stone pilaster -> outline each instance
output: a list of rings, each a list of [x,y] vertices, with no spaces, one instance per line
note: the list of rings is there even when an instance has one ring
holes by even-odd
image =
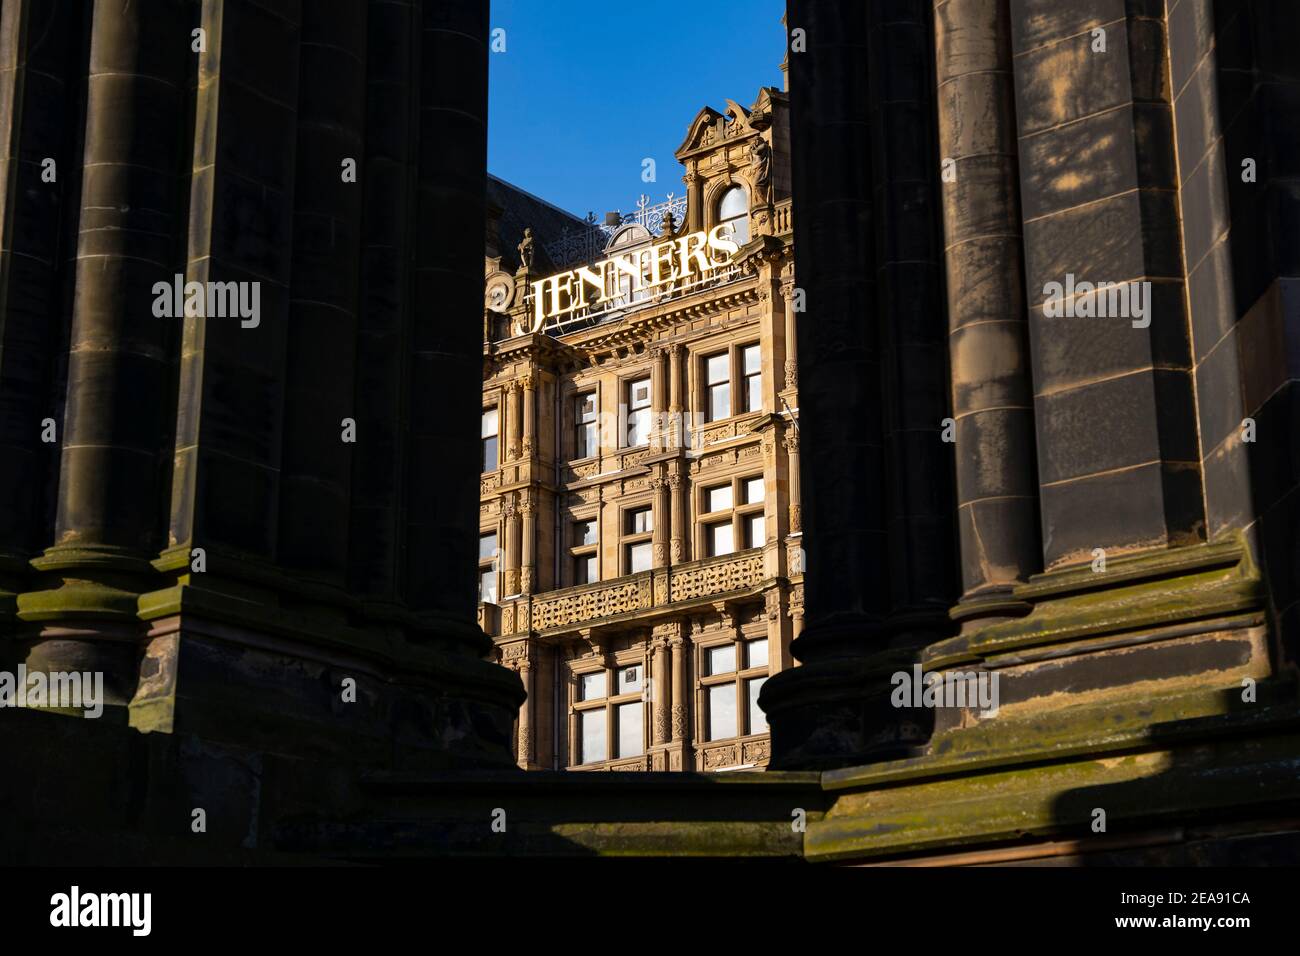
[[[960,620],[985,620],[1024,612],[1029,606],[1010,597],[1012,588],[1042,566],[1037,526],[1037,483],[1034,464],[1033,386],[1031,382],[1021,248],[1016,129],[1008,0],[941,0],[935,3],[936,69],[938,84],[939,142],[943,173],[950,362],[963,597],[951,615]]]

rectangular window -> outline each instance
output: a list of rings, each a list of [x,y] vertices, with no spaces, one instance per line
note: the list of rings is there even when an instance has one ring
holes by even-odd
[[[746,504],[758,504],[764,502],[765,492],[765,483],[763,477],[757,477],[744,480],[743,484],[744,490],[744,500]]]
[[[730,379],[730,354],[725,352],[705,358],[707,392],[708,398],[708,421],[714,421],[731,417]]]
[[[606,727],[606,712],[604,708],[580,712],[580,741],[581,763],[586,764],[607,760],[608,750]]]
[[[574,585],[593,583],[599,580],[598,559],[595,554],[578,556],[574,560]]]
[[[479,603],[497,603],[497,572],[490,567],[480,568]]]
[[[497,582],[498,578],[496,569],[498,538],[496,532],[480,535],[479,556],[479,603],[496,603],[498,598]]]
[[[638,665],[618,669],[618,694],[636,693],[642,690],[642,668]]]
[[[735,548],[733,524],[729,521],[706,526],[706,533],[708,553],[708,557],[717,557],[734,553]]]
[[[639,701],[617,705],[616,712],[618,727],[618,747],[617,756],[621,758],[637,756],[644,752],[644,705]]]
[[[652,543],[647,541],[628,545],[626,549],[627,574],[634,574],[650,570],[652,565]]]
[[[734,643],[708,649],[707,653],[708,667],[708,672],[710,676],[730,673],[736,671],[736,651]]]
[[[736,709],[736,685],[731,682],[708,687],[709,740],[719,740],[737,736]]]
[[[628,392],[627,439],[626,443],[628,447],[640,447],[649,443],[652,414],[651,405],[651,386],[649,378],[629,383]]]
[[[633,510],[627,512],[627,526],[626,533],[633,534],[651,533],[653,529],[653,516],[651,508],[647,507]]]
[[[481,460],[482,472],[487,473],[495,470],[499,467],[498,436],[499,413],[496,408],[483,410],[481,424]]]
[[[763,677],[750,680],[746,682],[748,706],[748,734],[755,734],[763,733],[768,731],[768,726],[765,714],[757,703],[761,689],[767,678]]]
[[[575,422],[576,431],[574,457],[579,460],[595,456],[598,450],[597,396],[595,391],[582,394],[576,397]]]
[[[760,411],[762,407],[762,376],[761,353],[759,345],[753,345],[742,348],[741,353],[742,367],[744,378],[744,411]]]
[[[746,642],[747,667],[754,667],[767,666],[769,659],[767,638]]]
[[[712,513],[729,509],[733,507],[733,493],[731,484],[705,489],[706,513]]]
[[[587,701],[606,697],[606,675],[604,671],[599,671],[594,673],[584,674],[580,676],[580,700]]]
[[[597,521],[593,520],[581,521],[574,524],[574,542],[575,546],[579,546],[594,545],[598,543]]]
[[[743,520],[744,545],[746,549],[761,547],[765,542],[765,525],[764,514],[747,515]]]

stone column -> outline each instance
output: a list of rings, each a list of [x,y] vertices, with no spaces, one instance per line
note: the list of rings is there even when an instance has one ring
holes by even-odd
[[[687,439],[686,420],[686,397],[684,391],[685,372],[684,368],[686,349],[681,343],[675,343],[667,347],[671,390],[669,408],[673,423],[673,448],[680,448]]]
[[[670,510],[670,481],[658,474],[651,482],[654,497],[652,514],[653,524],[653,567],[658,568],[667,567],[669,558],[667,536],[667,528]],[[662,465],[656,467],[662,469]]]
[[[682,470],[671,472],[668,478],[671,503],[671,562],[677,564],[688,561],[690,547],[688,537],[687,524],[689,513],[689,501],[688,482]]]
[[[686,232],[690,233],[704,230],[705,219],[703,204],[703,180],[693,164],[683,178],[687,188],[687,227]]]
[[[1028,609],[1009,592],[1041,566],[1037,524],[1037,485],[1033,457],[1033,411],[1021,248],[1015,113],[1007,0],[935,0],[935,16],[940,152],[955,179],[944,184],[949,339],[963,596],[951,615],[958,620],[985,622]]]
[[[518,671],[526,696],[525,700],[519,710],[517,748],[517,762],[521,768],[528,769],[532,762],[533,734],[531,715],[533,696],[533,674],[530,660],[526,657],[518,662]]]
[[[1134,9],[1105,27],[1106,53],[1094,51],[1093,15],[1073,6],[1010,0],[1012,32],[1028,315],[1034,368],[1035,414],[1044,569],[1088,564],[1098,548],[1111,554],[1194,543],[1204,539],[1205,517],[1185,302],[1164,19]],[[1144,315],[1098,315],[1079,283],[1149,283]],[[1060,157],[1074,154],[1083,142],[1095,144],[1088,163],[1107,175],[1079,177],[1061,174]]]
[[[162,451],[170,434],[172,358],[183,317],[154,315],[155,283],[171,284],[185,262],[177,239],[184,234],[182,172],[188,172],[188,158],[181,155],[191,66],[189,8],[176,4],[153,5],[95,0],[89,26],[89,63],[84,81],[86,125],[75,252],[65,253],[75,267],[75,282],[53,546],[33,562],[49,590],[25,593],[17,601],[22,619],[54,622],[67,615],[114,623],[94,633],[58,634],[34,647],[26,663],[33,670],[62,669],[104,672],[106,702],[123,705],[135,690],[136,598],[155,578],[149,562],[165,541],[161,517]],[[22,423],[34,434],[42,430],[40,417]],[[45,18],[26,24],[29,30],[50,24]],[[4,6],[7,23],[21,12]]]
[[[665,350],[660,347],[653,347],[649,350],[650,358],[652,413],[652,423],[650,437],[651,448],[656,451],[662,450],[668,443],[668,429],[666,425],[666,411],[668,400],[664,371]]]
[[[520,594],[521,537],[521,506],[512,500],[505,507],[505,568],[502,599]]]
[[[537,382],[534,374],[527,374],[520,381],[522,391],[523,413],[523,433],[521,451],[522,457],[531,461],[539,446],[537,431],[536,402],[537,398],[536,391]]]
[[[60,238],[77,212],[75,185],[82,173],[73,135],[78,118],[77,98],[86,81],[78,69],[78,52],[88,5],[19,0],[0,6],[0,114],[10,124],[0,145],[0,341],[0,391],[5,411],[0,417],[0,545],[0,629],[4,628],[31,573],[29,559],[50,540],[51,532],[41,498],[56,482],[62,423],[55,374],[61,328],[66,328],[67,310],[60,291]],[[54,160],[57,182],[45,182],[44,157]],[[17,647],[0,651],[0,670],[16,666],[9,656]]]
[[[521,434],[520,398],[521,392],[520,382],[514,381],[506,384],[506,411],[504,424],[507,438],[505,460],[512,461],[519,457],[520,452]]]
[[[686,742],[690,738],[689,718],[687,705],[690,695],[688,686],[687,659],[688,648],[683,625],[679,623],[669,640],[669,644],[671,651],[672,671],[671,738],[673,742]]]
[[[655,746],[669,743],[672,738],[671,721],[671,705],[674,699],[670,666],[670,651],[669,638],[656,627],[656,636],[652,643],[653,657],[653,739]]]
[[[344,181],[340,163],[322,163],[321,156],[363,158],[362,135],[366,109],[366,8],[360,3],[344,8],[309,4],[302,7],[302,43],[300,60],[293,226],[293,243],[286,353],[294,358],[286,363],[283,440],[278,508],[278,558],[302,576],[340,586],[346,583],[349,548],[352,470],[355,457],[370,453],[371,435],[356,429],[351,441],[343,441],[344,421],[356,422],[355,393],[363,190],[357,183]],[[315,81],[324,73],[335,80],[326,87]]]
[[[536,527],[537,507],[533,490],[525,490],[521,495],[520,509],[522,516],[522,528],[520,594],[532,594],[536,578]]]
[[[788,458],[788,510],[789,532],[795,534],[802,532],[802,510],[800,492],[800,469],[799,432],[797,426],[791,425],[786,428],[783,440]],[[798,569],[801,573],[803,568]]]
[[[796,288],[792,271],[783,277],[780,286],[781,293],[784,304],[785,356],[783,390],[796,390],[798,383],[798,357],[795,300]]]

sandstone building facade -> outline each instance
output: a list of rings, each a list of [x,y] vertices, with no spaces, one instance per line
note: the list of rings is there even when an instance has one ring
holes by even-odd
[[[723,113],[706,107],[695,117],[676,155],[685,167],[686,194],[607,226],[562,219],[500,183],[487,260],[480,522],[480,619],[505,666],[519,673],[528,695],[517,724],[516,754],[520,767],[593,770],[716,770],[764,767],[770,755],[767,722],[756,700],[768,676],[792,665],[789,646],[800,627],[802,591],[797,387],[786,94],[765,87],[749,109],[731,101]],[[552,293],[546,277],[603,262],[600,279],[615,296],[538,320]],[[709,252],[707,275],[687,268],[682,245],[703,234],[730,246]],[[651,276],[657,249],[664,273]],[[614,261],[635,265],[616,274]]]

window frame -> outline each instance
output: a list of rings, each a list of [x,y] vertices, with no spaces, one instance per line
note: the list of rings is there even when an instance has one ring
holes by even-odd
[[[499,606],[501,596],[500,561],[501,549],[500,544],[501,538],[500,529],[495,527],[488,529],[480,529],[479,537],[480,543],[480,555],[478,563],[479,587],[479,605],[488,604]],[[483,601],[482,586],[483,575],[488,572],[495,574],[496,578],[494,583],[496,600],[490,601]],[[495,543],[491,557],[484,557],[481,553],[482,549],[481,542],[489,536],[493,537]]]
[[[651,445],[654,426],[654,405],[655,401],[653,376],[648,369],[643,372],[639,372],[622,380],[621,385],[622,432],[620,436],[620,447],[624,450],[647,448]],[[635,444],[630,442],[632,425],[635,415],[645,412],[647,423],[643,442]],[[644,406],[632,406],[633,389],[642,384],[646,386],[647,397]]]
[[[571,514],[568,521],[568,551],[570,559],[569,574],[569,582],[571,586],[578,586],[597,583],[602,579],[600,556],[601,524],[599,511],[594,511],[591,515]],[[595,557],[596,565],[596,577],[588,581],[578,581],[577,566],[579,561],[586,561]],[[595,524],[596,538],[595,543],[587,544],[579,540],[577,532],[578,525]]]
[[[484,466],[488,463],[487,454],[487,442],[491,439],[495,444],[495,465],[490,468],[483,468],[481,475],[492,474],[501,469],[503,463],[501,456],[501,405],[499,401],[482,406],[481,417],[480,448],[480,465]],[[483,431],[486,427],[486,420],[489,414],[495,415],[494,430],[491,435],[484,435]]]
[[[699,711],[698,735],[702,744],[710,744],[746,738],[770,733],[769,727],[754,731],[749,706],[748,689],[751,681],[771,677],[771,642],[765,633],[747,633],[742,629],[739,634],[706,635],[696,644],[696,665]],[[712,737],[711,688],[732,684],[735,696],[736,732],[733,737]],[[734,647],[736,666],[732,671],[717,675],[708,673],[709,651],[730,645]],[[768,663],[750,667],[748,648],[755,643],[764,643],[768,652]]]
[[[700,410],[703,421],[708,424],[720,423],[746,415],[760,414],[764,411],[763,398],[763,348],[761,339],[728,343],[724,346],[698,350],[695,367],[699,389],[699,400],[703,406]],[[710,360],[726,356],[727,377],[725,381],[711,382],[709,368]],[[723,387],[728,390],[726,415],[714,417],[713,389]],[[744,353],[751,348],[757,348],[759,358],[759,370],[754,373],[745,373]],[[758,407],[749,407],[750,381],[758,379]]]
[[[595,769],[615,761],[632,760],[645,757],[650,747],[650,723],[647,712],[647,692],[649,685],[649,663],[642,648],[632,648],[614,653],[612,662],[602,664],[597,660],[578,661],[573,663],[570,697],[572,710],[575,718],[572,724],[568,765],[569,769]],[[583,713],[604,709],[605,715],[606,756],[598,760],[583,762]],[[637,702],[641,706],[640,748],[637,754],[619,755],[621,728],[619,720],[620,707]],[[603,672],[605,679],[605,696],[581,701],[582,677]],[[641,675],[638,689],[627,693],[617,693],[619,672],[630,667],[638,667]]]
[[[654,514],[652,501],[641,500],[628,503],[621,507],[619,513],[620,540],[619,547],[621,575],[643,573],[653,568]],[[642,571],[632,571],[631,549],[638,545],[648,545],[650,549],[650,567]],[[648,512],[650,517],[649,530],[639,532],[630,530],[633,516],[642,512]]]
[[[696,552],[706,558],[720,558],[766,547],[768,526],[767,505],[768,491],[764,473],[745,472],[706,484],[697,485],[695,493],[695,525],[697,529]],[[713,528],[727,523],[731,524],[732,550],[723,554],[713,553]],[[731,507],[712,511],[707,510],[712,492],[725,487],[731,488]],[[763,518],[764,540],[756,544],[747,542],[749,519],[759,516]],[[747,483],[756,480],[763,482],[764,498],[757,502],[747,500]]]
[[[600,391],[598,385],[575,388],[570,397],[570,406],[572,417],[572,426],[570,432],[571,445],[567,450],[567,459],[571,462],[583,462],[598,458],[602,454],[600,419]],[[587,424],[594,424],[594,437],[591,453],[586,455],[579,455],[580,449],[579,435]],[[590,395],[594,403],[593,419],[591,423],[584,422],[581,416],[580,401]]]

